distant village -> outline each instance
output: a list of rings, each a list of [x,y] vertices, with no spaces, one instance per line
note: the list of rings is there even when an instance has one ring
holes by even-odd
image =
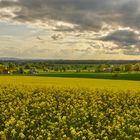
[[[0,74],[37,74],[39,72],[36,70],[30,70],[26,71],[22,70],[13,70],[3,69],[5,70],[0,70]]]

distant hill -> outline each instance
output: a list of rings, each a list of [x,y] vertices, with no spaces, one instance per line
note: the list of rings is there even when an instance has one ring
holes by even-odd
[[[11,60],[9,61],[16,60],[21,60],[19,58],[9,57],[0,57],[0,61],[8,61]]]
[[[32,63],[41,62],[45,63],[43,62],[50,64],[133,64],[139,62],[140,62],[140,60],[62,60],[64,59],[59,60],[51,59],[52,60],[44,59],[25,59],[21,58],[7,57],[0,57],[0,62],[8,62],[23,63],[21,62],[28,63]]]

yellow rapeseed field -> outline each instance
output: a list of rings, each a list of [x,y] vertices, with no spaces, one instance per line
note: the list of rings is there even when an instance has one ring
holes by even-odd
[[[44,87],[52,86],[67,87],[71,87],[88,88],[94,88],[111,89],[116,90],[114,89],[127,90],[136,90],[136,91],[140,90],[140,82],[138,81],[119,80],[113,80],[97,79],[79,78],[66,78],[48,77],[30,76],[0,76],[0,84],[12,84],[23,85],[40,86],[46,86]]]
[[[139,140],[140,136],[140,101],[139,82],[129,81],[98,80],[94,79],[83,79],[61,78],[33,77],[7,76],[0,76],[0,140]]]

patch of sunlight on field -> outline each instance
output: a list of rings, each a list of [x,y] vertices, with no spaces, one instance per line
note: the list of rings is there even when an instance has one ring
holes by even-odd
[[[57,86],[72,87],[89,88],[102,88],[113,89],[130,90],[140,90],[140,83],[139,81],[135,81],[119,80],[112,80],[96,79],[78,78],[62,78],[48,77],[44,77],[26,76],[0,76],[0,84],[21,84],[25,85],[40,86]]]

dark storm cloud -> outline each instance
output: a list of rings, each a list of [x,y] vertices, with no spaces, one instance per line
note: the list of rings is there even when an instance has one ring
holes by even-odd
[[[8,0],[10,1],[6,0],[2,0],[1,2],[0,0],[0,6],[1,8],[6,7],[10,7],[18,5],[17,4],[17,2],[16,1],[12,1]]]
[[[118,46],[110,48],[109,47],[108,51],[115,52],[116,50],[120,50],[121,48],[121,52],[122,50],[123,54],[128,55],[140,55],[140,34],[130,30],[118,30],[114,31],[105,36],[100,38],[99,40],[106,42],[113,42]]]
[[[77,24],[76,28],[80,30],[92,30],[96,31],[100,30],[103,24],[114,25],[118,25],[125,26],[137,29],[139,29],[140,25],[139,23],[140,21],[140,11],[139,13],[140,1],[138,0],[86,0],[18,0],[17,2],[13,2],[9,0],[10,1],[4,1],[0,2],[0,7],[13,7],[14,5],[20,7],[20,10],[15,12],[15,15],[14,20],[23,21],[21,22],[27,21],[34,22],[37,20],[39,20],[45,23],[46,22],[50,20],[67,22],[73,24]]]
[[[50,37],[54,40],[59,40],[64,38],[60,35],[62,34],[55,34]]]
[[[139,35],[140,34],[138,34],[133,31],[127,30],[118,30],[113,32],[112,32],[108,34],[108,35],[101,38],[99,38],[103,41],[110,41],[115,43],[122,47],[122,46],[126,47],[125,46],[135,45],[139,43],[140,42]]]

